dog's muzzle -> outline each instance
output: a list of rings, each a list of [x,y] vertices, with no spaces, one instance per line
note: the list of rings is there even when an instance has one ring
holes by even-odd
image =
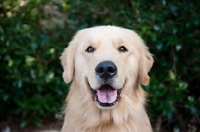
[[[99,89],[95,90],[91,88],[91,91],[94,96],[94,99],[100,106],[105,107],[110,107],[114,105],[118,102],[120,97],[121,89],[118,89],[118,90],[112,87],[113,79],[117,73],[117,68],[115,64],[113,62],[109,61],[104,61],[102,62],[101,62],[96,66],[95,71],[96,74],[99,78],[99,82],[101,86],[100,85]]]

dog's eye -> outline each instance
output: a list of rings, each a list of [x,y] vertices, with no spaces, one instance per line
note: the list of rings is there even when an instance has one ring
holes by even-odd
[[[92,53],[95,49],[93,47],[89,46],[85,51],[89,53]]]
[[[120,46],[119,49],[120,52],[127,52],[128,51],[124,46]]]

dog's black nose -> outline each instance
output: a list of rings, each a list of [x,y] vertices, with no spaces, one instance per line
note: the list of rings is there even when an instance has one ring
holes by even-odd
[[[116,76],[117,71],[117,67],[116,66],[113,62],[109,61],[105,61],[101,62],[97,65],[95,69],[96,75],[98,75],[100,78],[105,79],[112,78],[115,74]]]

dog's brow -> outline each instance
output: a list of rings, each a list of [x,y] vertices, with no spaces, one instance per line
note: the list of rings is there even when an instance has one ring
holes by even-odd
[[[118,48],[119,47],[123,45],[124,45],[124,41],[120,38],[116,39],[114,39],[112,40],[113,46]]]
[[[92,39],[94,40],[90,40],[89,43],[90,45],[96,48],[99,47],[100,43],[100,40],[98,39]]]

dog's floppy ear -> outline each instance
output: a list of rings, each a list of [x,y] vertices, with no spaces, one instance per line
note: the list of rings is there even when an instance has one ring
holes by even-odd
[[[64,49],[64,52],[62,54],[60,58],[61,60],[62,65],[64,70],[63,74],[63,78],[66,83],[69,83],[73,80],[75,68],[75,54],[77,46],[77,41],[76,36],[78,35],[75,35],[74,39],[70,42],[68,47]]]
[[[135,32],[131,30],[126,30],[128,31],[128,34],[132,35],[128,37],[131,38],[131,43],[133,43],[136,48],[137,46],[138,54],[138,59],[139,57],[138,64],[138,75],[139,83],[140,83],[145,86],[149,84],[150,77],[149,79],[148,73],[150,70],[152,66],[154,61],[152,55],[149,51],[147,47],[144,43],[140,36]]]
[[[149,84],[150,77],[149,79],[148,73],[150,70],[152,66],[154,61],[152,56],[150,52],[149,52],[147,47],[143,44],[142,45],[140,48],[140,51],[139,55],[140,53],[139,57],[140,55],[139,64],[139,79],[141,84],[145,85],[145,86]]]

